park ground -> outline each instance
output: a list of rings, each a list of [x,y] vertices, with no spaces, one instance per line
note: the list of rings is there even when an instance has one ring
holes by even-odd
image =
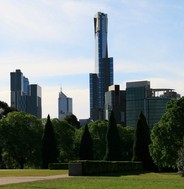
[[[0,184],[0,188],[9,189],[30,189],[34,188],[53,189],[86,189],[129,189],[177,189],[184,189],[184,178],[180,176],[176,173],[144,173],[128,174],[124,174],[113,176],[101,176],[79,177],[69,177],[66,170],[35,170],[29,169],[27,170],[0,170]],[[3,178],[5,180],[9,180],[9,184],[8,182],[4,184],[2,182]]]

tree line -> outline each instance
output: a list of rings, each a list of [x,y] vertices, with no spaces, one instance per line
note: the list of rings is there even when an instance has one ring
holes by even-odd
[[[126,127],[116,124],[113,113],[110,117],[109,121],[99,121],[91,122],[83,128],[81,128],[77,119],[74,115],[63,120],[59,120],[55,118],[51,120],[49,115],[47,119],[41,120],[32,115],[16,111],[7,106],[5,102],[0,102],[0,166],[6,168],[21,168],[26,167],[47,168],[49,162],[68,162],[71,160],[83,159],[106,160],[116,160],[125,161],[129,160],[138,161],[142,161],[145,169],[155,169],[156,167],[161,170],[166,168],[170,168],[174,169],[179,168],[182,172],[184,165],[183,166],[184,152],[184,143],[183,139],[184,133],[184,98],[177,100],[173,100],[168,103],[165,113],[151,131],[147,124],[144,114],[141,112],[136,125],[135,128]]]

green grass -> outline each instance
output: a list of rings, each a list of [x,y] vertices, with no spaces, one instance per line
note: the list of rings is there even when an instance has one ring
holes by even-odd
[[[30,183],[18,184],[8,185],[4,186],[0,186],[0,188],[13,189],[31,189],[35,188],[44,189],[58,189],[62,188],[63,189],[183,189],[184,187],[184,178],[181,177],[177,174],[165,173],[144,173],[146,174],[132,175],[126,175],[114,177],[73,177],[47,181],[39,181]]]
[[[45,170],[41,169],[15,169],[9,170],[11,169],[6,170],[6,169],[4,170],[0,170],[0,177],[15,176],[43,176],[58,175],[66,174],[69,172],[66,170],[51,170],[43,169]]]

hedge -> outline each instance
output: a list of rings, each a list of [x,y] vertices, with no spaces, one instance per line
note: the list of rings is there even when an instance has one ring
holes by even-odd
[[[61,170],[68,169],[68,163],[50,163],[48,166],[50,170]]]
[[[109,174],[120,173],[128,171],[133,171],[142,170],[142,162],[121,161],[120,161],[93,161],[83,160],[79,161],[69,162],[69,175],[71,176],[84,175],[88,176],[89,175],[105,175]]]

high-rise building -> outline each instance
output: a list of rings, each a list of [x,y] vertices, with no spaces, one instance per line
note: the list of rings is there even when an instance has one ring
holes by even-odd
[[[124,125],[126,125],[126,91],[124,90],[120,90],[120,86],[118,85],[112,85],[108,87],[110,88],[109,89],[105,94],[105,119],[108,120],[109,120],[111,110],[112,112],[113,110],[115,118],[117,123]]]
[[[148,124],[150,127],[151,129],[154,125],[154,124],[158,122],[163,114],[165,113],[167,103],[172,99],[179,99],[180,97],[181,96],[172,89],[163,88],[161,89],[151,89],[149,90],[149,94],[146,99],[146,116]]]
[[[29,86],[27,98],[27,111],[25,112],[35,115],[40,118],[42,117],[42,113],[41,100],[41,88],[40,86],[35,84],[33,84],[29,85]]]
[[[108,54],[107,36],[108,32],[108,21],[107,14],[106,14],[99,12],[95,15],[94,20],[94,24],[95,44],[95,73],[90,73],[90,118],[93,120],[99,120],[97,119],[103,120],[105,115],[104,116],[105,96],[105,92],[108,91],[108,87],[113,84],[113,59],[111,56],[109,59]]]
[[[42,117],[41,97],[41,87],[35,84],[33,85],[29,85],[29,81],[28,78],[24,77],[22,72],[18,69],[14,72],[11,72],[10,75],[10,80],[11,98],[11,106],[16,108],[20,111],[21,111],[32,114],[40,118]]]
[[[10,83],[11,87],[11,105],[12,107],[16,107],[18,110],[23,111],[25,112],[26,110],[26,100],[25,96],[26,96],[24,88],[24,84],[30,85],[29,84],[29,83],[28,79],[24,77],[21,71],[22,70],[16,70],[16,72],[11,72],[10,75],[11,79]]]
[[[135,127],[137,123],[138,117],[141,112],[145,115],[148,124],[151,129],[154,125],[154,124],[158,122],[165,111],[167,103],[172,99],[177,99],[181,96],[172,90],[174,89],[154,89],[150,88],[150,81],[137,81],[135,82],[127,82],[126,85],[126,120],[127,126]]]
[[[126,116],[127,126],[131,126],[134,127],[136,126],[138,117],[141,112],[146,116],[145,114],[146,100],[147,95],[146,94],[147,92],[150,88],[150,82],[148,81],[138,81],[136,82],[127,82],[126,85]]]
[[[72,98],[67,97],[62,91],[62,89],[59,94],[58,103],[58,115],[59,119],[62,119],[68,115],[72,115]]]

